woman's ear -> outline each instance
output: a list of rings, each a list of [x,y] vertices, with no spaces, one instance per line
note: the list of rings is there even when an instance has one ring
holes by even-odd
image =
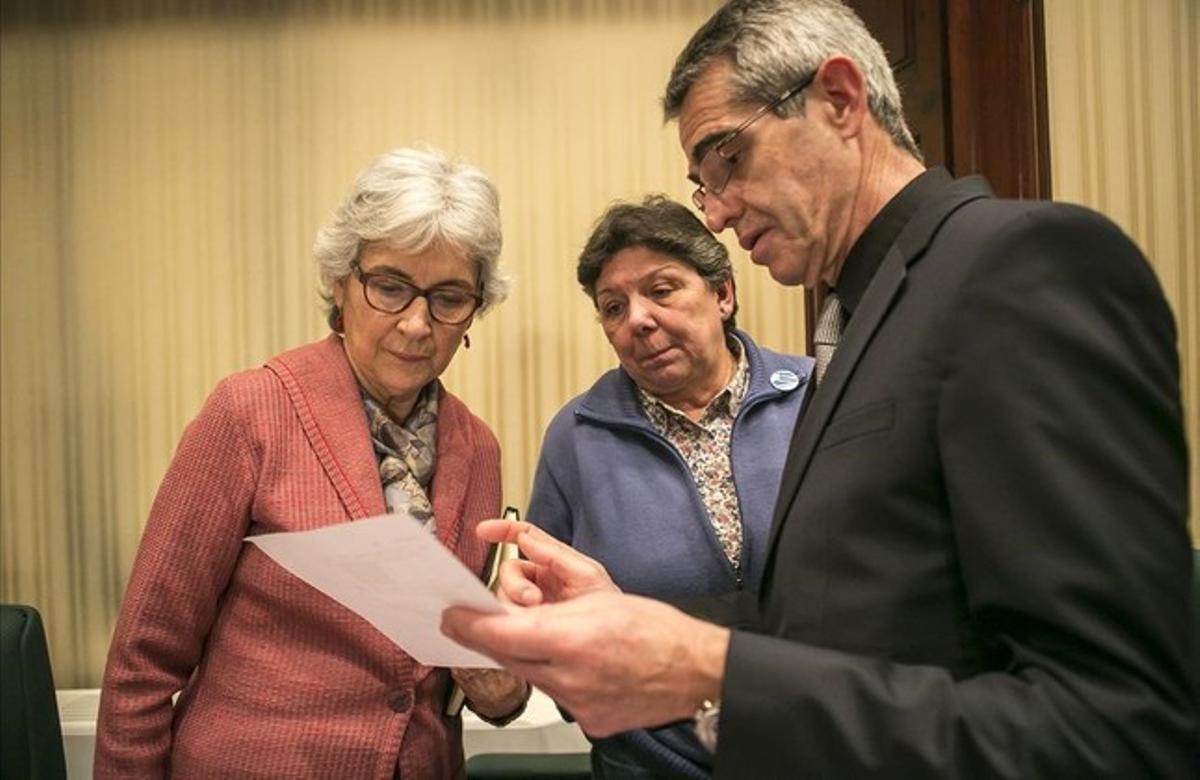
[[[735,288],[734,279],[731,277],[721,283],[716,290],[718,306],[722,321],[729,319],[733,313],[736,305]]]

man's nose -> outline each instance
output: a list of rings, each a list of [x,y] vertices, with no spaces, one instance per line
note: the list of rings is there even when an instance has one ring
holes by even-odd
[[[731,194],[728,189],[721,194],[706,193],[704,214],[705,222],[710,231],[714,233],[720,233],[734,222],[737,216],[736,201],[730,197]]]

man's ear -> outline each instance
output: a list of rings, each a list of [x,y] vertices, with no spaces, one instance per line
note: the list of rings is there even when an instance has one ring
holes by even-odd
[[[822,93],[828,104],[828,118],[841,137],[850,138],[860,134],[869,115],[866,78],[858,64],[848,56],[837,54],[826,59],[822,64],[813,83]]]

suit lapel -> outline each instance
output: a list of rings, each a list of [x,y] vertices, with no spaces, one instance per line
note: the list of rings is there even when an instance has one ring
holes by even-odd
[[[851,321],[838,344],[834,359],[821,383],[811,397],[794,430],[774,515],[768,549],[773,549],[783,521],[807,470],[820,439],[863,352],[901,288],[907,273],[907,260],[894,245],[878,269]]]
[[[821,438],[858,363],[898,296],[902,295],[909,266],[923,254],[942,223],[956,210],[970,201],[990,196],[992,192],[983,178],[975,176],[955,181],[916,213],[889,249],[846,328],[823,382],[810,397],[797,422],[789,449],[772,523],[764,580],[769,576],[774,560],[777,541]]]

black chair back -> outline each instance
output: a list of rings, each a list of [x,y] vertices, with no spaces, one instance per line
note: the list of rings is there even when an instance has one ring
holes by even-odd
[[[31,606],[0,604],[0,693],[0,773],[5,779],[60,780],[66,777],[64,748],[45,634],[39,613]]]

